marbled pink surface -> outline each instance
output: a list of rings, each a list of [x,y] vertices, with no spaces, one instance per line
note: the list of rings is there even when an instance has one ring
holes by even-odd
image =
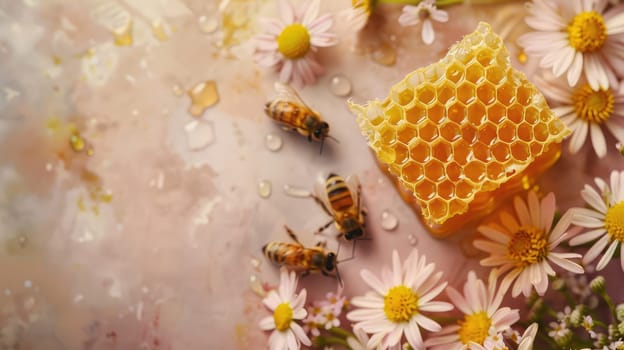
[[[381,8],[388,21],[382,25],[381,38],[397,48],[397,63],[389,67],[374,62],[368,54],[359,52],[357,36],[339,20],[335,27],[341,43],[319,54],[327,72],[316,85],[302,90],[302,97],[329,121],[339,144],[327,143],[324,153],[297,135],[284,132],[264,115],[261,106],[275,95],[271,87],[277,75],[253,65],[249,38],[255,31],[257,17],[276,15],[274,1],[246,2],[245,27],[236,32],[239,44],[220,46],[222,30],[203,34],[198,23],[199,16],[218,17],[216,0],[73,0],[0,0],[0,281],[0,349],[263,349],[267,336],[255,326],[265,314],[260,298],[248,288],[251,275],[271,285],[277,284],[277,269],[261,257],[261,245],[272,240],[287,240],[282,225],[289,224],[305,243],[313,244],[312,232],[328,219],[312,200],[289,197],[281,189],[286,184],[309,189],[328,172],[360,176],[371,239],[358,244],[357,259],[339,266],[349,296],[366,290],[358,272],[363,267],[377,272],[382,264],[388,264],[393,248],[405,257],[412,248],[408,235],[417,236],[416,247],[426,254],[452,285],[462,284],[468,269],[479,269],[477,260],[462,253],[460,238],[439,241],[429,236],[377,167],[343,99],[329,92],[330,77],[339,73],[351,79],[356,103],[385,96],[390,86],[409,71],[439,59],[450,45],[473,30],[479,20],[490,21],[498,32],[510,31],[506,39],[516,66],[533,75],[535,63],[520,65],[515,59],[518,49],[512,38],[526,29],[519,14],[524,10],[521,2],[493,6],[449,8],[451,22],[438,26],[436,43],[423,49],[415,30],[397,27],[398,6]],[[608,158],[597,162],[588,146],[574,158],[564,151],[561,161],[540,180],[543,190],[554,190],[562,208],[583,204],[577,192],[594,176],[604,176],[613,168],[624,169],[623,160],[612,149]],[[175,86],[185,91],[205,79],[217,81],[220,103],[207,109],[200,119],[214,127],[215,141],[197,152],[188,148],[184,126],[195,119],[188,112],[190,101],[186,94],[175,93]],[[102,8],[127,12],[134,19],[133,46],[115,46],[106,20],[100,19]],[[71,151],[64,127],[72,121],[94,148],[93,157]],[[312,275],[302,281],[313,299],[337,287],[334,280]],[[399,229],[388,233],[380,227],[380,215],[385,208],[399,218]],[[263,144],[268,132],[282,136],[285,144],[279,152],[268,151]],[[166,41],[156,39],[150,26],[156,19],[167,25],[170,32]],[[269,199],[258,196],[257,183],[262,179],[270,180],[273,190]],[[323,10],[337,13],[350,5],[350,0],[323,3]],[[113,197],[110,202],[90,198],[94,185]],[[99,180],[87,182],[82,175],[88,168]],[[251,265],[254,258],[261,262],[259,268]],[[60,128],[47,127],[57,119]]]

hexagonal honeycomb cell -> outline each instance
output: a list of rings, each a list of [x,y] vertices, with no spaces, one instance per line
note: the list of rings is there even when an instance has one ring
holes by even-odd
[[[524,74],[511,67],[509,55],[501,40],[492,30],[489,24],[481,22],[475,31],[450,48],[448,54],[438,62],[411,72],[391,89],[389,96],[382,101],[374,100],[363,106],[350,103],[350,108],[357,116],[358,122],[381,166],[391,177],[405,198],[421,214],[422,220],[435,236],[446,236],[493,211],[498,205],[519,191],[532,186],[537,176],[551,166],[560,156],[560,143],[570,132],[548,107],[543,96]]]

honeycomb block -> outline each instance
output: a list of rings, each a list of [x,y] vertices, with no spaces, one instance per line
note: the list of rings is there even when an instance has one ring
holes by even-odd
[[[542,94],[527,80],[525,75],[511,67],[509,55],[500,38],[491,29],[490,25],[482,22],[475,31],[450,48],[448,54],[438,62],[412,72],[391,88],[390,94],[383,101],[375,100],[364,106],[350,103],[350,108],[357,116],[358,123],[383,169],[389,173],[407,201],[413,204],[432,233],[444,237],[470,222],[486,215],[505,199],[532,184],[537,176],[553,164],[560,156],[560,143],[570,132],[548,107]]]

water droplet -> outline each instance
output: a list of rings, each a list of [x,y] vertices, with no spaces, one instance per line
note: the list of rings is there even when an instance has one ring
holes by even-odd
[[[188,95],[191,99],[191,105],[189,109],[190,114],[196,117],[200,116],[204,113],[205,109],[214,105],[219,101],[219,97],[217,89],[216,81],[206,81],[198,84],[188,91]]]
[[[265,145],[267,149],[274,152],[278,151],[282,148],[283,144],[283,140],[282,140],[281,136],[270,133],[266,135],[265,140]]]
[[[260,180],[258,183],[258,194],[263,198],[267,198],[271,195],[272,189],[272,185],[270,181],[266,180]]]
[[[23,235],[19,235],[17,239],[18,245],[22,248],[24,248],[28,243],[28,239],[25,235],[21,234]]]
[[[399,222],[397,217],[393,214],[387,210],[384,210],[381,214],[381,225],[384,230],[391,231],[395,230],[397,227]]]
[[[185,93],[184,92],[181,87],[177,84],[174,84],[172,88],[173,93],[177,96],[181,96]]]
[[[118,46],[128,46],[132,45],[133,41],[133,21],[129,18],[126,23],[122,26],[117,29],[113,30],[114,43]]]
[[[33,286],[33,282],[30,280],[25,280],[24,283],[24,287],[27,288],[31,288]]]
[[[70,145],[73,150],[77,152],[81,152],[85,147],[85,142],[83,138],[79,135],[78,134],[74,134],[70,136]]]
[[[152,32],[155,38],[158,40],[163,42],[168,40],[170,37],[172,32],[171,28],[168,23],[165,22],[159,19],[157,19],[152,22]]]
[[[294,197],[303,198],[308,197],[312,194],[308,190],[291,186],[291,185],[286,184],[283,188],[285,193],[290,196]]]
[[[207,34],[212,33],[216,31],[218,27],[218,22],[216,18],[204,16],[200,16],[198,20],[199,25],[200,29],[202,32]]]
[[[393,66],[396,62],[396,49],[391,45],[387,43],[383,43],[372,52],[372,57],[374,61],[380,64],[387,66]]]
[[[203,149],[213,143],[215,138],[213,124],[209,121],[198,120],[194,120],[185,125],[185,129],[187,136],[187,144],[189,149],[193,151],[198,151]]]
[[[527,62],[528,58],[528,57],[524,51],[522,51],[518,53],[517,58],[519,63],[524,64]]]
[[[334,95],[342,97],[347,96],[351,93],[352,89],[352,85],[350,80],[346,77],[342,75],[336,75],[331,78],[330,83],[330,90]]]
[[[411,234],[409,234],[407,238],[408,238],[409,243],[413,246],[417,245],[418,241],[417,237],[415,235]]]
[[[263,287],[261,282],[257,276],[253,275],[251,275],[249,279],[249,285],[251,290],[257,295],[261,297],[265,297],[266,296],[266,292]]]
[[[252,258],[250,262],[252,266],[253,266],[255,270],[259,270],[260,264],[261,266],[261,261],[259,259],[253,258]]]

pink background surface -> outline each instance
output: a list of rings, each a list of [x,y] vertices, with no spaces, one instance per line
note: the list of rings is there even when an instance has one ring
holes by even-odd
[[[497,32],[503,33],[515,66],[533,75],[535,63],[517,64],[515,37],[527,29],[522,22],[523,2],[492,6],[460,6],[449,8],[450,22],[436,26],[436,43],[424,48],[415,29],[397,27],[398,7],[381,7],[386,20],[377,38],[368,33],[360,46],[374,46],[377,39],[397,47],[397,63],[389,67],[375,63],[371,55],[352,49],[358,45],[357,36],[338,20],[334,28],[341,41],[336,47],[320,51],[320,57],[328,72],[315,85],[301,90],[302,97],[328,121],[339,144],[327,143],[323,154],[298,135],[284,132],[263,114],[262,105],[275,96],[272,87],[276,75],[253,64],[250,37],[255,31],[257,17],[276,15],[274,1],[251,2],[243,9],[246,26],[238,31],[239,43],[218,47],[223,32],[201,33],[198,17],[217,18],[217,1],[182,0],[0,1],[0,104],[0,337],[6,349],[192,349],[207,348],[234,349],[263,348],[266,337],[255,325],[266,314],[259,297],[248,288],[251,275],[274,286],[278,280],[278,270],[261,256],[261,245],[272,240],[287,241],[282,225],[289,224],[306,244],[313,244],[312,232],[328,219],[312,200],[289,197],[281,190],[285,184],[307,189],[331,171],[345,176],[357,173],[363,186],[363,201],[369,212],[367,223],[372,240],[359,243],[355,260],[339,266],[349,296],[366,290],[358,272],[365,267],[377,273],[383,264],[389,264],[393,248],[405,258],[413,247],[408,236],[417,237],[416,247],[433,261],[452,285],[460,286],[470,268],[479,270],[477,260],[461,251],[462,237],[438,241],[427,234],[410,208],[404,203],[377,167],[343,98],[329,92],[330,78],[337,73],[353,81],[352,99],[359,103],[386,95],[391,85],[413,69],[440,59],[450,45],[475,28],[479,19],[489,21]],[[580,204],[579,190],[595,176],[605,176],[611,168],[624,169],[623,159],[612,148],[607,159],[597,160],[587,146],[575,157],[564,150],[561,161],[540,180],[543,190],[556,192],[560,210]],[[184,91],[205,80],[216,80],[221,100],[200,117],[214,128],[214,143],[196,152],[188,148],[184,126],[195,119],[187,112],[191,100],[184,94],[175,93],[176,85]],[[134,44],[128,47],[114,46],[110,31],[96,13],[103,8],[126,10],[134,20]],[[68,146],[67,135],[45,128],[55,118],[62,126],[73,121],[94,148],[94,156],[73,153]],[[102,190],[113,195],[110,203],[90,200],[88,183],[79,176],[87,168],[99,177]],[[334,280],[313,275],[302,280],[313,299],[335,289]],[[399,219],[399,227],[390,233],[380,227],[381,212],[387,209]],[[268,132],[282,136],[285,145],[278,153],[267,150],[263,143]],[[155,39],[150,24],[158,19],[172,30],[166,42]],[[273,190],[269,198],[261,198],[256,191],[260,179],[270,180]],[[323,10],[338,13],[351,1],[323,2]],[[57,154],[67,154],[65,163]]]

